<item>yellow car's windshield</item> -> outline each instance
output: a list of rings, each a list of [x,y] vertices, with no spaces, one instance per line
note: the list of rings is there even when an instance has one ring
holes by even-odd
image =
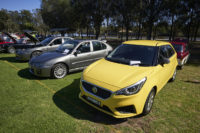
[[[154,63],[156,53],[158,48],[154,46],[135,45],[133,45],[127,44],[123,44],[118,47],[105,58],[110,61],[119,63],[123,64],[132,65],[149,66],[152,66]]]

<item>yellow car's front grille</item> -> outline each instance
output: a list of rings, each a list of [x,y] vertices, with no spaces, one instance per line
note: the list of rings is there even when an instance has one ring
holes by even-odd
[[[94,95],[100,98],[105,99],[109,98],[111,96],[112,92],[107,90],[94,85],[84,81],[82,81],[82,85],[85,90],[93,95]]]

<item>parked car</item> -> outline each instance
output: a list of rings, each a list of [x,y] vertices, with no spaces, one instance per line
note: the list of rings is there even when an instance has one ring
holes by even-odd
[[[30,35],[31,34],[26,33],[26,32],[24,33],[26,36],[27,37],[31,40],[29,41],[28,42],[23,39],[17,40],[14,38],[8,33],[3,32],[5,33],[3,34],[5,34],[10,38],[12,39],[14,43],[6,43],[2,45],[0,45],[1,49],[8,52],[9,53],[15,53],[16,51],[16,49],[20,49],[24,48],[23,49],[31,47],[36,44],[39,43],[39,40],[38,40]],[[26,43],[23,42],[25,41]]]
[[[83,72],[81,80],[80,91],[79,98],[86,103],[91,106],[105,113],[114,117],[119,118],[131,117],[140,114],[148,114],[152,107],[155,95],[158,93],[169,80],[174,81],[176,76],[176,72],[177,62],[176,53],[171,44],[167,42],[157,41],[151,41],[139,40],[137,41],[127,41],[118,47],[106,57],[92,64],[86,68]]]
[[[111,51],[112,51],[112,47],[106,43],[102,41],[94,40],[69,40],[62,44],[56,51],[50,52],[48,52],[34,58],[33,58],[29,61],[30,71],[33,74],[37,76],[46,77],[62,78],[64,77],[70,72],[84,69],[87,66],[93,62],[98,60],[104,57]]]
[[[14,42],[10,39],[7,39],[5,40],[1,38],[0,39],[0,51],[1,51],[5,50],[1,47],[3,47],[3,44],[9,44]]]
[[[189,58],[190,54],[189,50],[188,49],[188,41],[186,40],[182,40],[178,39],[180,40],[172,41],[171,43],[175,49],[177,53],[178,65],[181,70],[184,65],[185,64],[186,64]]]
[[[23,61],[27,61],[31,58],[39,55],[45,52],[52,51],[56,50],[61,44],[68,40],[72,40],[74,38],[68,37],[51,37],[47,38],[41,42],[35,45],[29,46],[25,48],[17,50],[16,53],[16,59],[19,60]]]

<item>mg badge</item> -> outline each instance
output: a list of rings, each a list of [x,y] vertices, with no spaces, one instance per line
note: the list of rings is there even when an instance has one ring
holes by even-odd
[[[92,88],[92,92],[96,94],[97,93],[97,89],[98,88],[94,87]]]

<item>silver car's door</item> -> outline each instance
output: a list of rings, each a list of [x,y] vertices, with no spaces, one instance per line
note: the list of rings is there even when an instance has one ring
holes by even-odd
[[[53,51],[57,49],[63,42],[62,38],[56,38],[58,39],[54,39],[48,46],[48,50],[47,48],[48,51]]]
[[[103,43],[99,41],[92,41],[92,51],[93,61],[95,61],[105,57],[108,53],[107,46]]]
[[[88,42],[84,42],[78,47],[73,55],[71,55],[70,61],[70,65],[72,69],[79,68],[87,66],[93,62],[93,58],[91,54],[91,44],[88,40]]]

